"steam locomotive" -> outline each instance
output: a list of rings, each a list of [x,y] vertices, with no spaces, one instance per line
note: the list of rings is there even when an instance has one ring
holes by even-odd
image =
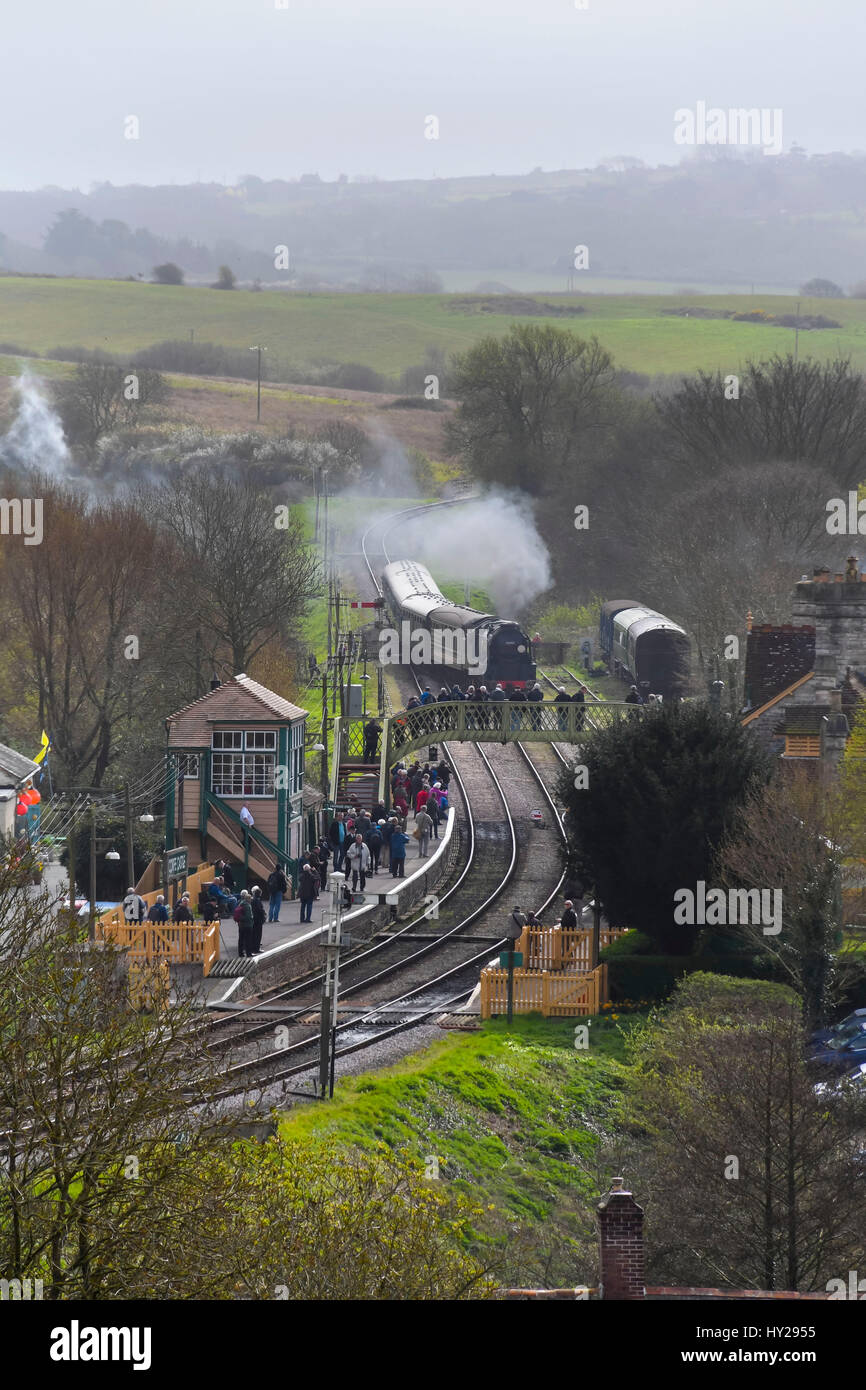
[[[381,577],[383,594],[387,609],[397,630],[399,655],[393,654],[389,659],[412,665],[442,668],[454,673],[454,680],[467,679],[476,686],[483,683],[489,688],[499,682],[521,687],[535,681],[536,671],[530,640],[517,623],[452,602],[438,590],[432,577],[424,566],[413,560],[396,560],[386,566]]]
[[[648,685],[651,692],[667,697],[677,698],[687,694],[689,680],[690,642],[684,630],[662,615],[629,598],[604,602],[601,611],[599,636],[602,653],[615,674],[641,687]]]

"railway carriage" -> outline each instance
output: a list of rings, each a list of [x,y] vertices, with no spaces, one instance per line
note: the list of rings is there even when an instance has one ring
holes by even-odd
[[[412,560],[396,560],[387,565],[382,574],[382,588],[388,610],[396,627],[408,622],[413,635],[420,629],[429,633],[442,658],[429,663],[448,670],[477,684],[510,683],[517,688],[535,681],[536,671],[530,640],[517,623],[452,602],[441,594],[427,568]],[[407,654],[403,660],[413,660]]]
[[[604,656],[615,673],[640,686],[648,684],[650,691],[665,697],[676,698],[687,694],[689,678],[690,644],[686,632],[663,615],[631,599],[610,600],[602,605],[600,621],[600,643]]]

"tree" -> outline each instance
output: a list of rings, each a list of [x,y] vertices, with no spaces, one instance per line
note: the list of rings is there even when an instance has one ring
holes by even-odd
[[[48,728],[69,783],[100,786],[116,748],[119,727],[129,721],[135,698],[143,698],[139,659],[126,659],[130,636],[147,653],[146,612],[153,595],[157,538],[154,527],[129,500],[90,503],[88,496],[61,487],[38,474],[16,484],[44,502],[42,545],[20,547],[15,564],[0,571],[4,597],[25,642],[21,684],[38,692],[38,728]]]
[[[847,970],[836,954],[841,943],[841,890],[843,862],[866,860],[866,834],[862,812],[863,769],[852,760],[842,777],[830,786],[798,769],[786,769],[765,786],[753,788],[720,849],[718,862],[721,881],[733,888],[781,889],[782,920],[780,933],[765,935],[760,925],[741,924],[727,930],[765,954],[801,997],[805,1030],[812,1031],[826,1024],[837,999],[844,994]]]
[[[804,1057],[804,1040],[798,1004],[782,986],[696,974],[680,983],[667,1012],[630,1036],[627,1084],[636,1152],[631,1160],[641,1171],[654,1277],[662,1282],[795,1291],[825,1289],[829,1279],[861,1266],[865,1254],[861,1205],[866,1194],[866,1171],[859,1159],[864,1111],[863,1101],[844,1087],[831,1098],[817,1091]]]
[[[236,277],[232,269],[227,265],[224,264],[219,266],[218,273],[218,279],[213,287],[217,289],[226,290],[233,290],[236,286]]]
[[[764,362],[749,362],[738,383],[738,399],[730,398],[722,373],[698,372],[669,397],[656,396],[656,403],[684,472],[692,476],[697,468],[706,474],[740,465],[778,461],[818,465],[845,487],[856,487],[866,474],[866,382],[846,358],[823,363],[810,359],[796,362],[791,354]]]
[[[841,299],[845,297],[845,290],[836,283],[824,278],[815,277],[799,288],[799,293],[805,297]]]
[[[178,286],[184,284],[184,271],[172,261],[153,267],[154,282],[160,284]]]
[[[448,390],[460,404],[455,416],[445,427],[452,450],[463,452],[477,477],[521,488],[536,495],[574,469],[584,452],[587,433],[611,425],[613,361],[596,339],[586,341],[569,332],[549,326],[515,326],[501,339],[486,337],[453,361]]]
[[[676,891],[711,879],[714,854],[747,798],[750,789],[768,778],[770,761],[755,739],[735,721],[716,714],[705,703],[667,704],[617,720],[589,734],[581,750],[581,764],[587,769],[576,788],[574,772],[563,773],[558,790],[567,810],[568,851],[572,867],[587,887],[594,886],[610,925],[637,929],[651,937],[663,953],[692,954],[697,944],[698,926],[675,922]]]
[[[147,367],[130,369],[111,363],[90,361],[80,363],[73,377],[61,383],[55,391],[55,399],[67,439],[72,443],[92,448],[101,436],[110,433],[121,424],[130,425],[137,421],[144,410],[165,400],[168,393],[167,381],[159,372]]]
[[[741,633],[745,613],[752,607],[756,623],[781,623],[789,620],[792,583],[812,564],[827,563],[843,567],[851,538],[829,538],[826,529],[826,502],[840,491],[838,482],[822,468],[805,464],[767,463],[728,469],[715,477],[698,479],[696,486],[671,489],[668,501],[659,503],[650,534],[642,530],[642,512],[648,500],[645,490],[630,491],[622,511],[640,552],[636,568],[642,576],[645,596],[662,612],[672,615],[693,635],[703,677],[723,679],[729,687],[731,712],[741,709],[740,662],[725,658],[726,636]]]
[[[161,531],[171,539],[180,561],[180,572],[167,577],[173,590],[184,594],[184,624],[199,627],[212,653],[223,652],[235,674],[246,671],[252,658],[276,635],[286,639],[298,630],[306,602],[318,590],[319,566],[305,539],[301,522],[275,507],[267,491],[231,471],[205,463],[189,469],[157,491],[155,501]]]
[[[478,1209],[422,1180],[420,1169],[382,1147],[368,1155],[330,1144],[241,1143],[234,1132],[237,1122],[220,1099],[231,1054],[214,1055],[196,1003],[174,991],[153,1016],[130,1008],[125,951],[82,943],[77,922],[57,921],[48,895],[33,896],[26,887],[26,867],[0,856],[0,920],[13,924],[0,955],[0,1035],[3,1039],[0,1104],[5,1160],[0,1172],[0,1279],[41,1279],[48,1300],[302,1298],[459,1299],[491,1296],[492,1284],[480,1262],[464,1252]]]

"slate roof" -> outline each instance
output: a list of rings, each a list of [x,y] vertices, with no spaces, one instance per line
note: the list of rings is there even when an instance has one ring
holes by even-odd
[[[238,723],[248,720],[260,721],[267,718],[284,723],[305,719],[307,711],[291,703],[244,674],[239,674],[171,715],[166,722],[169,727],[169,746],[182,747],[209,746],[212,726],[221,723]]]
[[[744,679],[744,688],[749,710],[759,708],[815,667],[815,627],[807,625],[798,627],[788,624],[781,626],[764,625],[755,627],[748,633]]]
[[[23,781],[39,772],[40,767],[37,763],[4,744],[0,744],[0,786],[9,787],[16,787]]]

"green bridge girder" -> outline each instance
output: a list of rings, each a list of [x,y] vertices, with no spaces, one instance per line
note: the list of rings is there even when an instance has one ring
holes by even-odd
[[[590,704],[543,702],[481,702],[453,701],[433,704],[399,712],[385,719],[383,733],[382,791],[387,802],[390,769],[414,751],[445,741],[485,743],[532,742],[580,744],[588,732],[625,717],[633,717],[643,707],[617,702],[602,702]]]
[[[448,701],[396,712],[384,718],[381,748],[376,760],[379,765],[379,797],[386,805],[390,804],[390,768],[416,751],[447,741],[484,743],[535,742],[580,745],[588,731],[606,726],[616,720],[640,715],[645,707],[619,702],[575,703],[535,702],[486,702]],[[339,767],[362,766],[364,719],[340,717],[335,721],[331,805],[335,802]]]

